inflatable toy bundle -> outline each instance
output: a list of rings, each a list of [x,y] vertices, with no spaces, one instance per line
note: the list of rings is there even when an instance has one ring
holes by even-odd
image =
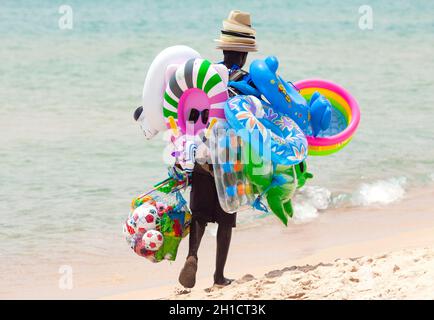
[[[240,82],[229,82],[229,86],[234,88],[241,94],[228,99],[224,107],[228,136],[233,129],[242,142],[237,145],[228,144],[234,154],[236,149],[242,149],[242,176],[246,179],[253,193],[258,195],[252,203],[253,208],[265,211],[269,209],[286,225],[293,212],[291,200],[297,188],[301,188],[312,175],[306,171],[306,159],[308,155],[328,155],[338,151],[348,144],[359,123],[360,115],[357,103],[351,95],[341,87],[331,82],[323,80],[306,80],[293,84],[285,82],[277,73],[278,59],[272,56],[262,60],[254,60],[250,66],[250,74]],[[224,161],[218,161],[214,166],[216,185],[223,185],[218,188],[220,201],[223,208],[233,196],[231,182],[226,181],[219,172],[229,165]],[[235,202],[229,209],[233,211],[241,210],[246,206],[239,198],[239,205]],[[267,199],[267,206],[262,202],[262,198]]]
[[[269,120],[278,117],[285,121],[287,117],[298,126],[306,137],[308,144],[308,155],[329,155],[338,151],[348,144],[355,132],[360,121],[360,111],[357,103],[350,93],[340,86],[330,81],[315,79],[298,81],[293,84],[285,81],[277,75],[278,61],[276,57],[270,56],[263,60],[254,60],[250,66],[250,75],[248,79],[238,82],[230,82],[229,85],[234,87],[241,93],[259,98],[262,104],[266,106]],[[282,130],[284,126],[278,124]]]
[[[237,167],[245,190],[249,190],[246,196],[238,196],[236,203],[229,208],[232,212],[243,210],[247,205],[268,212],[268,208],[286,225],[293,213],[291,200],[297,188],[302,187],[307,179],[313,177],[305,171],[306,166],[304,161],[307,155],[307,141],[301,129],[288,117],[276,114],[269,105],[253,96],[236,96],[228,100],[225,109],[225,113],[230,129],[227,129],[226,134],[217,134],[217,140],[225,141],[224,137],[234,142],[224,145],[230,150],[225,153],[237,155],[236,159],[231,161],[222,161],[222,159],[214,159],[214,173],[220,201],[222,208],[233,198],[232,182],[223,178],[219,172],[224,172],[231,168],[230,164],[233,163],[233,168]],[[217,150],[211,153],[218,154],[222,152],[221,144],[216,144]],[[263,197],[267,200],[268,207],[261,201]],[[235,131],[237,139],[230,139]],[[247,198],[247,203],[242,201]],[[254,198],[253,194],[259,195]]]
[[[159,262],[164,259],[169,260],[175,260],[180,242],[189,232],[189,227],[191,218],[191,214],[186,202],[178,192],[166,194],[155,190],[139,196],[132,201],[130,214],[124,224],[124,234],[128,243],[135,253],[153,262]]]
[[[341,150],[351,141],[360,121],[360,111],[357,103],[350,93],[340,86],[330,81],[314,79],[292,83],[284,81],[277,73],[279,63],[277,58],[273,56],[252,61],[248,74],[240,81],[229,81],[229,70],[222,64],[215,64],[201,57],[199,53],[187,46],[174,46],[163,50],[153,61],[148,71],[143,90],[143,106],[136,109],[133,117],[139,123],[146,138],[150,139],[160,132],[168,130],[170,134],[169,145],[171,149],[170,156],[177,167],[169,168],[169,178],[156,185],[154,190],[134,200],[132,211],[125,225],[128,240],[135,252],[153,261],[174,260],[180,239],[187,234],[190,215],[187,204],[179,192],[186,189],[190,182],[189,176],[195,163],[202,157],[200,150],[209,150],[207,161],[213,164],[215,183],[221,207],[230,214],[251,207],[264,211],[270,210],[286,225],[293,212],[291,201],[297,189],[302,187],[313,176],[307,172],[306,161],[308,156],[326,156]]]

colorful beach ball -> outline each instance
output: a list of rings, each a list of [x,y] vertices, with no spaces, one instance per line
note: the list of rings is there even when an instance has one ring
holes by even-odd
[[[147,250],[145,246],[142,235],[136,234],[132,237],[131,243],[131,247],[137,255],[144,257],[153,262],[156,262],[155,257],[155,251]]]
[[[163,237],[162,233],[156,230],[148,230],[143,236],[142,240],[144,244],[146,250],[155,251],[156,251],[160,248],[163,243]]]
[[[125,222],[123,226],[123,234],[126,236],[131,236],[135,234],[136,232],[135,227],[136,229],[136,224],[133,218],[131,217],[129,217]]]
[[[156,228],[159,221],[158,211],[154,206],[147,204],[143,204],[137,208],[133,211],[132,218],[135,223],[135,229],[136,233],[144,233],[149,230],[152,230]]]
[[[123,235],[128,245],[132,248],[133,248],[133,243],[132,245],[133,237],[135,234],[135,232],[133,228],[128,225],[127,220],[123,225]]]

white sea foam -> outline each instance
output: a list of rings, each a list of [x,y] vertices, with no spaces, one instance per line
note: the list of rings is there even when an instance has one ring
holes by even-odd
[[[298,202],[293,204],[294,213],[292,221],[296,224],[307,222],[308,222],[318,217],[319,213],[318,214],[318,209],[314,207],[311,203],[307,202],[303,202],[299,203]]]
[[[301,189],[300,190],[295,197],[294,202],[293,200],[294,214],[293,219],[294,223],[301,223],[305,222],[310,221],[318,216],[320,210],[324,210],[328,208],[331,202],[331,192],[327,189],[322,187],[316,186],[308,186]]]
[[[396,177],[390,179],[374,181],[369,183],[361,183],[352,193],[341,193],[334,195],[327,188],[316,186],[308,186],[301,189],[294,198],[293,202],[294,212],[293,223],[302,223],[310,221],[318,217],[320,212],[329,208],[348,207],[360,206],[381,205],[387,205],[400,200],[405,194],[405,188],[407,184],[407,177]],[[434,173],[432,177],[434,181]]]
[[[397,178],[393,178],[386,180],[381,180],[370,183],[363,183],[352,193],[351,198],[351,203],[356,206],[365,206],[377,204],[386,205],[402,199],[405,193],[405,187],[407,183],[407,177],[399,177]]]

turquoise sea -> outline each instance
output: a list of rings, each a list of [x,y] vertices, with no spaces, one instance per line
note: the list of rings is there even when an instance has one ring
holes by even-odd
[[[21,1],[1,0],[0,6],[0,280],[5,281],[16,267],[40,266],[61,264],[65,256],[85,263],[87,255],[108,258],[120,250],[129,250],[122,239],[120,224],[128,212],[131,199],[166,176],[165,167],[161,160],[164,143],[160,135],[146,142],[131,115],[141,103],[141,93],[147,69],[154,56],[168,45],[183,44],[193,47],[205,57],[217,62],[221,60],[221,52],[215,49],[214,39],[218,37],[222,20],[232,8],[251,12],[253,25],[257,31],[259,52],[249,55],[249,60],[274,55],[280,58],[280,76],[292,81],[314,77],[332,80],[347,88],[358,99],[362,114],[360,127],[352,142],[337,155],[308,159],[309,169],[316,177],[298,200],[299,219],[327,213],[324,209],[336,206],[382,205],[401,199],[409,189],[427,187],[434,182],[434,1],[369,1],[373,14],[373,30],[359,29],[359,8],[364,2],[331,0],[305,1],[232,1],[103,1],[89,0],[47,1]],[[73,9],[73,29],[59,29],[59,6],[67,4]]]

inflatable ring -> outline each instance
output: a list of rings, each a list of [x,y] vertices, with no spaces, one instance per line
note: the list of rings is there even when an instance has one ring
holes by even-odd
[[[224,106],[225,102],[228,98],[227,85],[227,68],[223,65],[213,65],[210,61],[198,58],[187,60],[184,64],[178,66],[167,82],[167,86],[164,94],[163,109],[163,114],[167,128],[172,128],[171,117],[175,120],[182,133],[186,133],[187,130],[186,125],[194,109],[195,115],[193,115],[194,120],[194,135],[200,130],[205,129],[207,124],[210,119],[224,119]]]
[[[303,132],[293,120],[287,116],[278,114],[273,111],[269,105],[262,104],[260,100],[253,96],[235,96],[227,101],[225,107],[225,115],[230,126],[236,130],[238,135],[245,141],[250,143],[256,140],[256,134],[258,139],[259,143],[252,143],[253,149],[260,155],[276,164],[287,165],[294,165],[303,161],[307,156],[308,146],[306,138]],[[266,148],[262,146],[268,143],[272,153],[263,152]]]
[[[309,101],[314,92],[317,91],[328,99],[332,106],[334,115],[341,118],[341,124],[338,124],[336,118],[334,125],[332,119],[332,124],[330,128],[317,137],[307,136],[307,140],[309,145],[309,155],[315,155],[322,156],[331,154],[340,150],[350,142],[360,122],[360,110],[357,102],[351,94],[342,87],[330,81],[315,79],[297,81],[294,85],[300,90],[300,94]]]
[[[167,129],[164,120],[162,106],[163,98],[163,94],[166,87],[165,78],[165,71],[169,65],[185,63],[188,60],[194,58],[200,58],[200,54],[192,48],[181,45],[166,48],[158,54],[152,62],[147,72],[143,88],[142,99],[142,115],[139,122],[145,128],[144,132],[148,138],[151,138],[160,131],[163,131]]]

